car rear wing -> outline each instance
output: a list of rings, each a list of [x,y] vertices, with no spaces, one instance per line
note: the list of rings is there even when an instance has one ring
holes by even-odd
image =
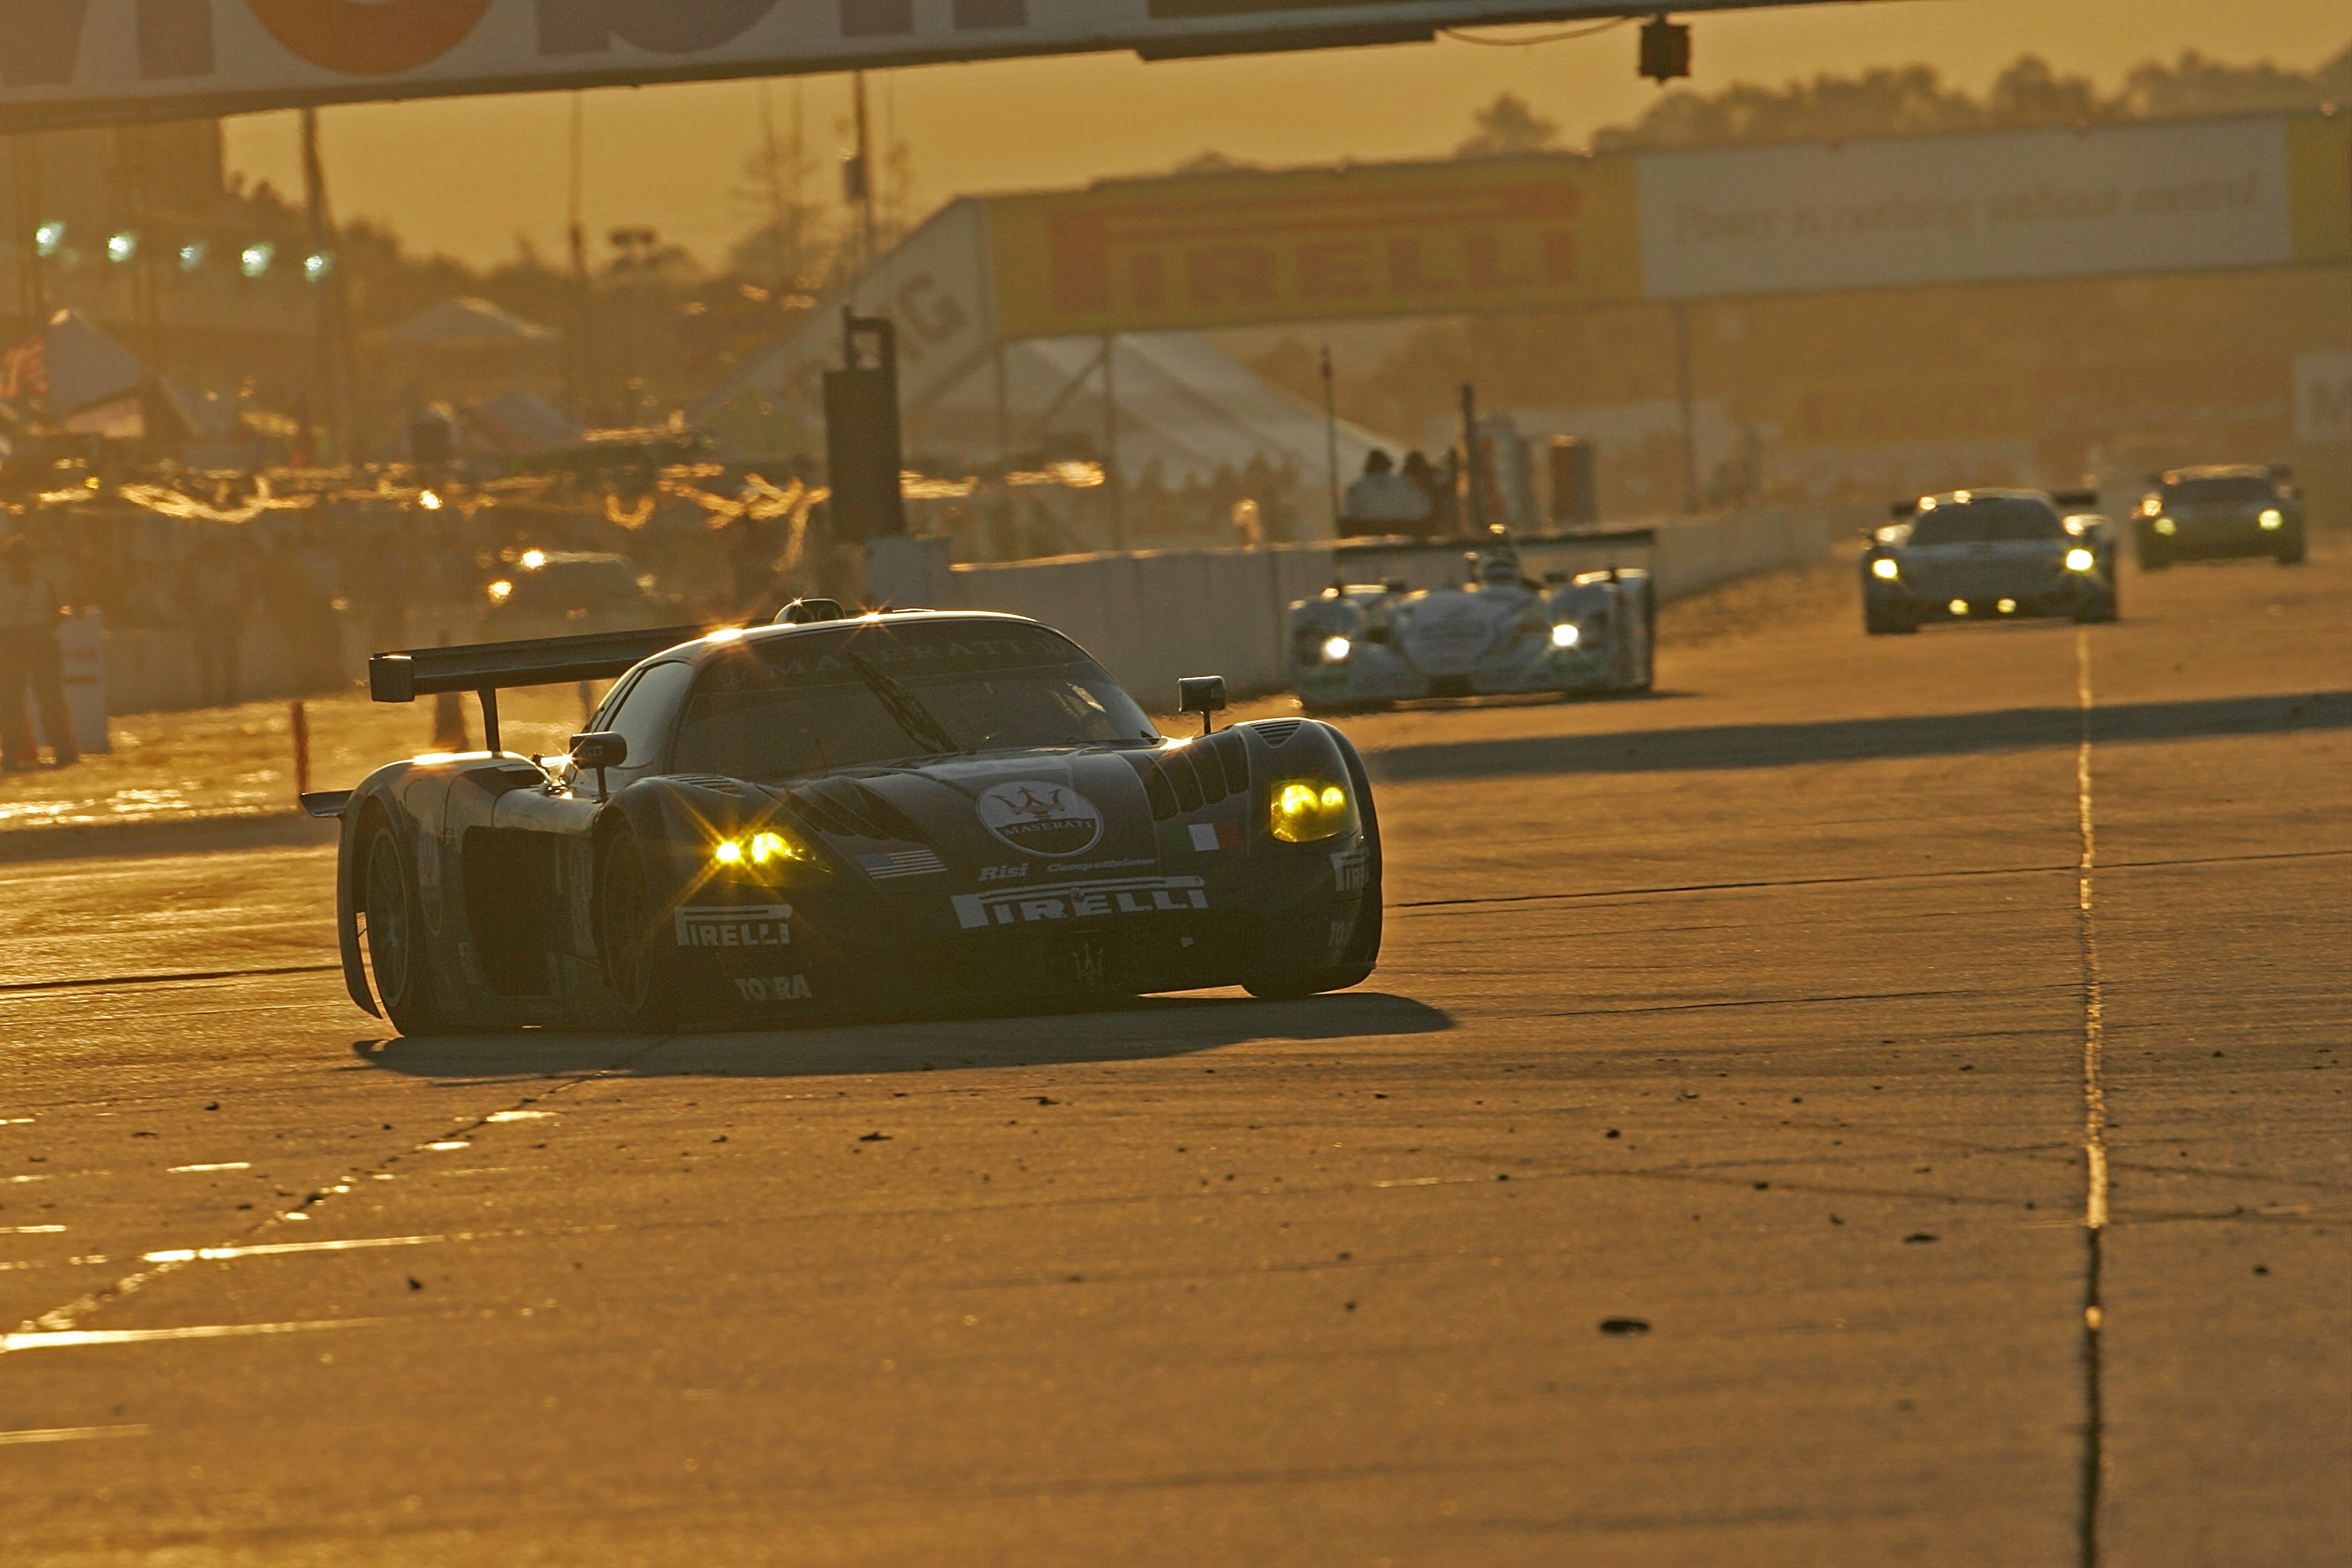
[[[660,651],[706,636],[707,627],[688,626],[560,637],[408,649],[377,654],[369,658],[369,695],[377,702],[411,702],[420,696],[462,691],[475,691],[482,705],[487,750],[499,752],[497,691],[501,689],[612,679]]]
[[[1333,547],[1333,580],[1348,584],[1400,583],[1412,589],[1456,586],[1472,574],[1465,571],[1465,558],[1496,551],[1515,551],[1526,575],[1541,580],[1559,573],[1648,566],[1654,552],[1658,531],[1649,528],[1623,528],[1511,536],[1498,534],[1423,541],[1399,537],[1347,541]]]

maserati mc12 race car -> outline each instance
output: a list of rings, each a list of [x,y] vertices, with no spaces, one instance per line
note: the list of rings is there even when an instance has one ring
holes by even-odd
[[[1895,503],[1895,522],[1873,531],[1859,559],[1865,630],[1872,635],[1915,633],[1926,622],[2066,616],[2079,622],[2113,621],[2119,613],[2115,537],[2105,518],[2067,509],[2096,504],[2092,493],[1977,489]]]
[[[672,628],[376,655],[369,671],[376,700],[475,689],[483,700],[488,752],[418,757],[380,769],[353,790],[305,796],[312,814],[341,818],[338,929],[349,994],[406,1033],[533,1025],[636,1028],[962,1010],[1240,984],[1260,996],[1297,996],[1358,984],[1372,971],[1381,941],[1381,859],[1375,810],[1362,762],[1338,730],[1304,719],[1261,720],[1208,731],[1223,684],[1214,677],[1183,682],[1183,706],[1204,716],[1202,735],[1165,738],[1105,669],[1057,631],[1014,615],[912,612],[845,617],[826,601],[790,605],[782,624],[748,629]],[[541,759],[500,751],[496,737],[499,688],[620,678],[567,755]]]
[[[1290,605],[1292,688],[1309,714],[1357,710],[1412,700],[1515,694],[1635,693],[1651,688],[1655,608],[1647,560],[1655,540],[1651,530],[1621,530],[1507,540],[1344,544],[1334,550],[1335,582],[1323,594]]]

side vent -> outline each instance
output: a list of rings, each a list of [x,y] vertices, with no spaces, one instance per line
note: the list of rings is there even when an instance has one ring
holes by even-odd
[[[1141,778],[1158,821],[1192,813],[1249,789],[1250,771],[1247,744],[1239,730],[1229,729],[1192,743],[1150,753],[1129,753],[1129,760]]]
[[[849,779],[822,780],[792,792],[788,797],[796,813],[824,832],[884,841],[928,843],[929,837],[910,818],[877,793]]]
[[[1143,784],[1156,820],[1166,820],[1177,816],[1178,804],[1173,791],[1160,771],[1157,755],[1147,752],[1128,752],[1127,756]]]

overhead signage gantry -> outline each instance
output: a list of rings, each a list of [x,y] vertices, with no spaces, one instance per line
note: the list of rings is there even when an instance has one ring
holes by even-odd
[[[1641,67],[1659,77],[1687,74],[1688,35],[1659,11],[1685,15],[1819,3],[1822,0],[1683,0],[1668,8],[1609,0],[0,0],[0,132],[142,119],[190,117],[343,102],[796,74],[1025,56],[1122,50],[1159,58],[1425,40],[1451,27],[1646,16]]]

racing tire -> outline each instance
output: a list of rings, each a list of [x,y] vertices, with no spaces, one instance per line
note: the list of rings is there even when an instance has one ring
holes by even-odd
[[[1367,774],[1352,746],[1344,747],[1351,784],[1362,804],[1363,833],[1372,853],[1356,929],[1339,963],[1288,974],[1258,977],[1244,981],[1244,988],[1252,997],[1262,1000],[1293,1000],[1359,985],[1374,972],[1382,939],[1383,913],[1383,860],[1378,821]]]
[[[1918,622],[1892,616],[1884,616],[1865,612],[1865,633],[1869,636],[1914,635],[1920,629]]]
[[[678,1014],[678,975],[676,952],[661,941],[661,912],[656,905],[643,852],[634,834],[624,830],[604,839],[597,853],[596,901],[599,943],[608,984],[625,1027],[641,1032],[667,1033],[675,1028]]]
[[[445,1032],[436,1018],[432,997],[432,973],[425,951],[426,935],[419,899],[410,884],[402,843],[390,819],[380,813],[373,816],[359,872],[359,903],[365,918],[364,941],[374,988],[386,1017],[404,1037]]]
[[[1629,694],[1645,693],[1653,689],[1654,678],[1654,637],[1655,612],[1654,599],[1645,582],[1641,586],[1642,614],[1640,617],[1639,649],[1633,667],[1613,689],[1621,693]]]

